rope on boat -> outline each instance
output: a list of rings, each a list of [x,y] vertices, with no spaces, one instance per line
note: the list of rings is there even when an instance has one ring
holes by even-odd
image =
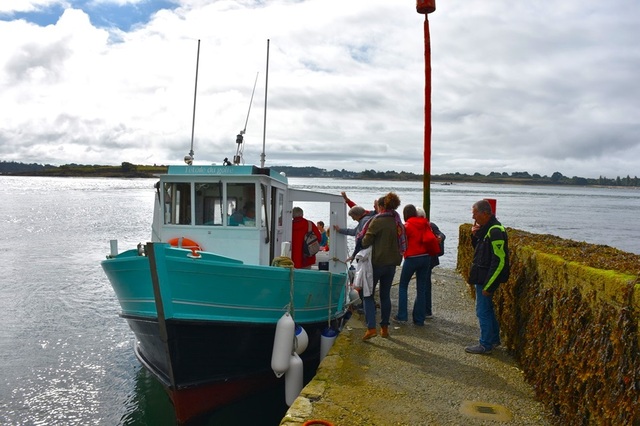
[[[286,256],[279,256],[273,259],[271,266],[284,267],[293,268],[294,266],[292,259]]]
[[[331,324],[331,312],[332,292],[332,287],[333,275],[330,271],[329,274],[329,287],[328,308],[328,328],[330,328]]]
[[[295,322],[294,299],[294,265],[292,259],[286,256],[277,256],[272,262],[272,266],[282,267],[290,269],[290,301],[288,306],[288,310]],[[331,327],[331,311],[332,295],[333,273],[329,272],[329,286],[328,309],[328,327]],[[346,262],[335,257],[331,259],[334,261],[340,262],[346,265]]]
[[[272,266],[287,268],[289,268],[290,274],[290,300],[287,309],[295,324],[294,296],[294,264],[291,258],[284,256],[277,256],[272,262]],[[292,354],[295,353],[298,346],[297,337],[294,330],[292,346]]]
[[[290,296],[289,311],[293,320],[295,321],[294,300],[294,267],[292,266],[288,269],[290,269]],[[294,343],[295,341],[295,333],[294,335]]]
[[[293,306],[293,272],[294,268],[293,261],[290,257],[284,256],[278,256],[271,262],[271,266],[278,266],[282,268],[289,268],[289,304],[287,308],[292,319],[295,321],[294,311]]]
[[[272,266],[287,268],[289,268],[290,272],[290,300],[287,309],[291,316],[295,322],[294,309],[294,264],[291,258],[284,256],[279,256],[274,258],[272,262]]]

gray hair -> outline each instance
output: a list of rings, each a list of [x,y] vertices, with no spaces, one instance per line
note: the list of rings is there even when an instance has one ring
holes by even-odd
[[[424,209],[419,207],[415,210],[417,210],[417,217],[421,217],[426,218],[426,213]]]
[[[302,208],[298,207],[293,207],[292,212],[292,217],[294,218],[299,217],[303,217],[303,213],[304,215]]]
[[[494,215],[492,210],[491,205],[488,201],[483,199],[473,204],[472,208],[481,213],[485,213],[490,215]]]
[[[355,219],[359,219],[365,213],[365,209],[363,207],[359,206],[356,205],[349,210],[348,215],[353,218]]]

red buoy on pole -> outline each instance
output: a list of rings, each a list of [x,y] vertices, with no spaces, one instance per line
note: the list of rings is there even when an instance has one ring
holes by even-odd
[[[434,12],[436,8],[435,4],[435,0],[417,0],[416,7],[417,12],[425,15],[424,27],[425,63],[425,82],[424,137],[423,196],[423,207],[427,217],[430,219],[430,193],[431,171],[431,135],[432,131],[431,122],[431,60],[430,37],[428,14]]]
[[[417,0],[416,9],[418,13],[424,14],[428,14],[434,12],[436,8],[435,4],[435,0]]]
[[[488,198],[484,198],[484,200],[488,201],[491,207],[493,215],[496,215],[497,201],[496,199]]]

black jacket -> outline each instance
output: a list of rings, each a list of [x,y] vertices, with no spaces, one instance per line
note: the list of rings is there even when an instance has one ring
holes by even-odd
[[[444,244],[446,237],[446,235],[440,231],[439,227],[435,223],[431,222],[430,223],[433,232],[436,237],[441,236],[442,238],[440,245],[440,253],[436,256],[430,256],[430,268],[432,269],[440,264],[439,257],[444,254]]]
[[[472,238],[472,244],[475,249],[473,263],[471,267],[468,283],[473,284],[479,284],[483,286],[483,290],[492,293],[498,288],[499,284],[507,281],[509,277],[509,260],[508,237],[505,229],[493,215],[488,223],[481,227]]]

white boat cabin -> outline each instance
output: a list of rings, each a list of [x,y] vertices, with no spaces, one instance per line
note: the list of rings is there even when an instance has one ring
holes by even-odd
[[[330,213],[328,230],[335,224],[341,227],[347,227],[346,206],[341,196],[289,188],[287,177],[267,168],[252,166],[217,165],[205,166],[188,165],[184,166],[169,166],[168,173],[161,176],[156,186],[157,191],[152,230],[152,242],[162,242],[191,240],[200,246],[201,250],[240,260],[246,264],[271,265],[274,258],[285,254],[292,235],[292,208],[299,202],[328,203]],[[346,236],[332,232],[330,251],[317,253],[315,269],[322,262],[328,262],[328,270],[334,272],[345,272],[345,260],[348,256]]]

